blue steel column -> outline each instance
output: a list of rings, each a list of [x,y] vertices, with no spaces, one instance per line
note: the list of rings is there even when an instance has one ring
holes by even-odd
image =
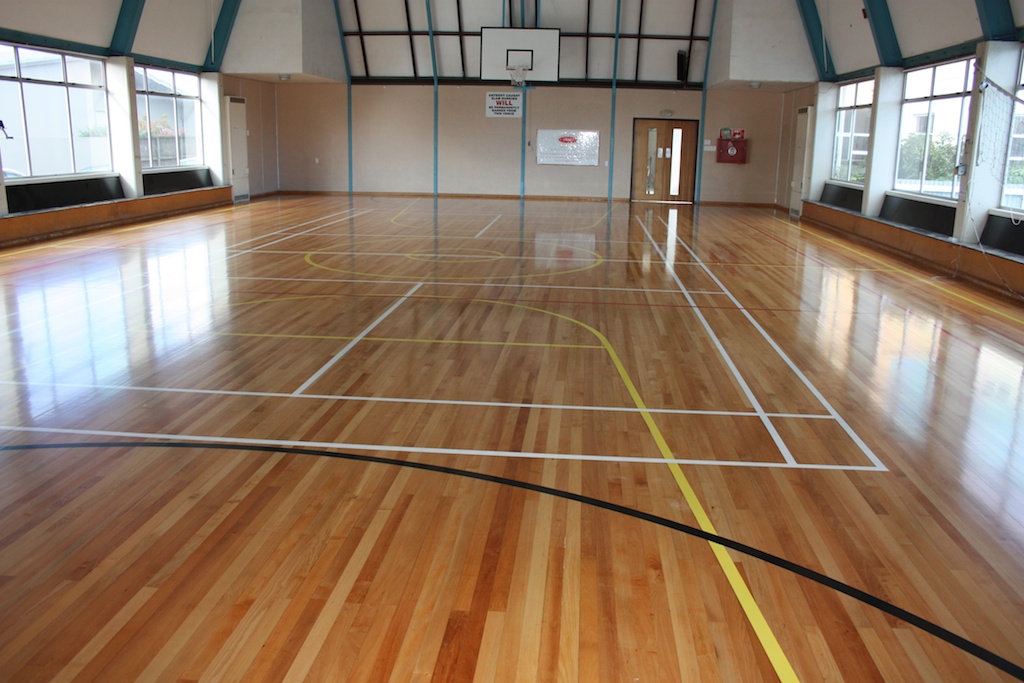
[[[432,15],[431,0],[425,0],[430,46],[433,81],[433,105],[434,121],[433,126],[434,144],[433,167],[433,195],[436,203],[438,193],[438,169],[439,125],[439,110],[438,79],[436,53]]]
[[[350,199],[353,194],[353,127],[352,104],[352,81],[350,64],[348,56],[344,29],[340,9],[338,5],[338,0],[332,0],[338,27],[346,76],[347,123],[348,157],[348,188]]]
[[[143,11],[145,0],[123,0],[110,44],[109,53],[116,56],[126,56],[131,54]]]
[[[208,71],[219,72],[221,68],[229,39],[237,16],[241,0],[224,0],[215,26],[213,38],[210,45],[204,66],[204,70]]]
[[[610,206],[613,196],[614,162],[616,130],[617,84],[617,79],[621,25],[621,0],[616,1],[616,15],[612,83],[610,133],[608,185],[608,201]]]

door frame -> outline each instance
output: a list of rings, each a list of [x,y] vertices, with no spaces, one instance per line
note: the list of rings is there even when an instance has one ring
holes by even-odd
[[[700,121],[696,119],[672,119],[648,117],[634,117],[631,131],[632,149],[630,167],[630,186],[629,201],[634,202],[690,205],[697,204],[696,189],[697,160],[702,148],[700,137]],[[666,124],[693,124],[695,136],[693,151],[692,181],[690,195],[694,198],[690,200],[666,199],[654,199],[634,198],[634,191],[635,175],[634,170],[638,153],[645,153],[647,150],[639,150],[636,141],[637,125],[642,122],[656,122]]]

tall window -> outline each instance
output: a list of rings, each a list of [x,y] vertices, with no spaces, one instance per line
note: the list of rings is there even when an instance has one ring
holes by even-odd
[[[198,75],[147,67],[135,67],[135,73],[142,168],[150,168],[203,165],[199,87]]]
[[[839,87],[839,108],[837,114],[835,139],[831,179],[863,185],[866,173],[872,111],[871,107],[874,91],[874,80],[869,80],[844,85]]]
[[[1021,103],[1024,99],[1024,70],[1018,78],[1020,85],[1016,93],[1016,99],[1012,104],[1012,114],[1010,126],[1009,147],[1007,157],[1001,202],[1001,206],[1009,208],[1022,208],[1024,204],[1024,107]]]
[[[899,155],[895,190],[955,199],[959,193],[959,179],[956,173],[967,129],[967,120],[974,75],[974,59],[968,59],[906,72],[901,121]]]
[[[0,152],[3,162],[3,174],[6,179],[22,177],[94,172],[109,172],[111,168],[111,148],[103,61],[96,59],[0,43],[0,116],[5,132],[0,132]]]

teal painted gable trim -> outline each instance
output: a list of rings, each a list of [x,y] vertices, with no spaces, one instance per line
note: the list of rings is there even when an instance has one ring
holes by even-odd
[[[887,0],[864,0],[864,4],[870,26],[876,46],[877,53],[882,66],[895,67],[902,66],[903,58],[888,6]]]
[[[122,56],[131,54],[146,0],[123,0],[110,44],[109,55]]]
[[[68,52],[97,56],[109,56],[109,47],[103,47],[43,36],[4,28],[0,28],[0,41]]]
[[[814,0],[796,0],[814,59],[820,81],[827,81],[834,82],[836,78],[835,68],[823,32],[820,16]]]
[[[978,15],[982,30],[982,34],[985,40],[1016,40],[1017,30],[1009,0],[976,0]]]
[[[229,39],[241,4],[241,0],[224,0],[214,30],[213,36],[204,65],[204,70],[208,71],[219,72],[221,68]]]

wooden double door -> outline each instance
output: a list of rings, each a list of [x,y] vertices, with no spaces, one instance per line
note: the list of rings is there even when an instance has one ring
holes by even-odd
[[[694,203],[696,170],[696,157],[699,146],[699,126],[696,120],[634,119],[631,201]]]

